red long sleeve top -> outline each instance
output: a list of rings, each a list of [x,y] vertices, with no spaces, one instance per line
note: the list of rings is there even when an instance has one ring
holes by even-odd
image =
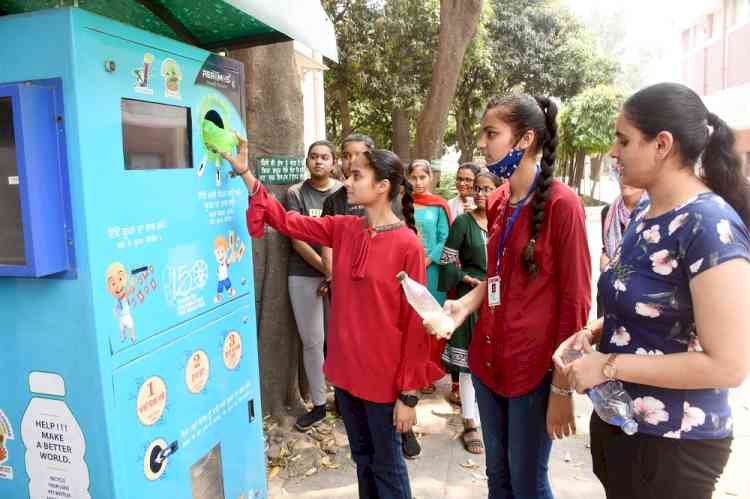
[[[249,233],[254,237],[262,237],[264,224],[268,224],[288,237],[333,248],[332,312],[329,321],[327,356],[324,366],[325,375],[332,384],[360,398],[377,403],[393,403],[401,391],[417,389],[428,385],[443,376],[441,369],[430,360],[429,338],[421,319],[407,302],[396,275],[403,270],[412,278],[424,284],[426,280],[425,257],[421,243],[414,232],[404,225],[383,232],[369,228],[364,217],[346,216],[306,217],[294,212],[286,212],[281,204],[261,186],[257,193],[251,196],[246,216]]]
[[[552,366],[551,357],[560,343],[585,325],[591,304],[591,259],[588,248],[584,210],[577,195],[561,182],[553,181],[545,208],[545,218],[536,242],[535,256],[539,271],[535,278],[531,278],[523,266],[523,253],[531,234],[532,209],[530,203],[523,207],[506,241],[504,255],[501,261],[501,303],[491,311],[485,296],[470,347],[469,362],[471,372],[496,393],[508,397],[522,396],[536,388]],[[502,232],[513,211],[508,205],[510,194],[509,185],[505,184],[488,199],[488,278],[497,275],[497,252]]]

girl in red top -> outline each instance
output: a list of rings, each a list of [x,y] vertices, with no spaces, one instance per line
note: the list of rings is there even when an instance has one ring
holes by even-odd
[[[553,353],[558,345],[586,323],[591,301],[591,264],[587,241],[584,210],[577,196],[567,187],[553,178],[557,133],[555,104],[547,98],[536,98],[523,94],[514,94],[489,101],[483,118],[479,145],[492,172],[509,180],[488,199],[488,265],[487,280],[459,300],[446,302],[445,309],[460,325],[470,313],[479,310],[479,317],[469,350],[469,365],[473,376],[483,429],[490,499],[505,498],[544,499],[553,498],[547,475],[551,440],[575,433],[571,392],[564,376],[551,371]]]
[[[409,479],[401,448],[401,433],[409,431],[415,423],[416,389],[430,384],[441,377],[443,371],[429,359],[429,338],[419,317],[406,301],[396,276],[402,270],[421,283],[425,282],[424,250],[414,231],[414,213],[410,186],[405,180],[403,164],[394,153],[381,150],[366,151],[356,159],[345,185],[350,203],[364,205],[366,216],[339,216],[314,218],[287,211],[266,190],[249,170],[247,158],[247,142],[241,141],[237,157],[228,159],[251,193],[247,217],[248,230],[253,237],[262,237],[265,223],[291,238],[333,248],[333,302],[338,304],[332,310],[329,325],[328,350],[324,366],[326,377],[334,386],[357,470],[360,498],[411,499]],[[403,203],[404,224],[393,212],[390,203],[399,193],[401,186],[405,188]]]

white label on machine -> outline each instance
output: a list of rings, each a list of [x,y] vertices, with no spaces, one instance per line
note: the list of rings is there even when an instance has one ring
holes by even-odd
[[[34,397],[31,401],[23,417],[21,424],[21,435],[26,451],[25,461],[27,473],[29,477],[29,499],[58,499],[62,497],[85,499],[92,498],[88,492],[90,480],[88,467],[84,460],[85,448],[85,440],[81,429],[64,401]]]
[[[9,177],[8,178],[8,184],[11,185],[19,185],[19,177],[17,176],[11,176]]]

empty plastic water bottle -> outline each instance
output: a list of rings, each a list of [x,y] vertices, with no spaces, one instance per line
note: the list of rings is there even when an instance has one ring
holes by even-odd
[[[396,277],[400,281],[408,302],[439,338],[449,338],[452,334],[456,327],[455,322],[445,313],[443,309],[426,287],[410,278],[404,271],[398,273]]]
[[[593,403],[594,409],[600,418],[608,423],[619,427],[627,435],[634,435],[638,429],[638,424],[634,416],[632,399],[625,390],[621,382],[616,380],[611,380],[585,391]],[[567,364],[581,358],[584,354],[579,350],[567,349],[562,356],[563,363]]]

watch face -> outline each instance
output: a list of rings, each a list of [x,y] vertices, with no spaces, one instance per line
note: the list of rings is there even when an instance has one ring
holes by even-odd
[[[616,376],[616,368],[610,364],[606,364],[603,369],[603,375],[609,379],[614,379]]]

